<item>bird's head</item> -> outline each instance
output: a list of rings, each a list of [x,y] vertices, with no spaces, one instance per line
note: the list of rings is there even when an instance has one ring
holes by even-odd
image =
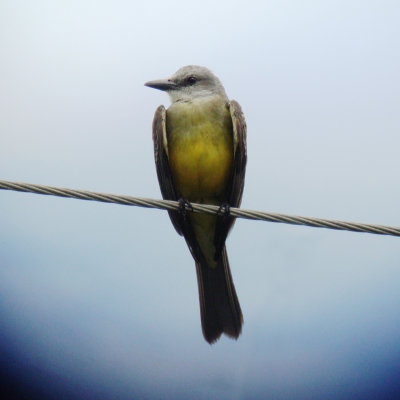
[[[204,67],[190,65],[181,68],[169,78],[165,79],[150,81],[144,84],[146,86],[165,91],[169,94],[172,103],[179,101],[192,101],[204,97],[216,95],[219,95],[226,98],[226,93],[219,79],[208,69]]]

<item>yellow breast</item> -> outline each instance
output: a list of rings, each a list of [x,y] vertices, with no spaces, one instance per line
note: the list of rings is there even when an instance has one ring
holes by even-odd
[[[174,103],[167,111],[167,132],[169,161],[174,183],[179,195],[193,202],[213,203],[218,204],[224,196],[231,173],[233,158],[232,120],[224,99],[217,97],[212,100],[182,103]]]

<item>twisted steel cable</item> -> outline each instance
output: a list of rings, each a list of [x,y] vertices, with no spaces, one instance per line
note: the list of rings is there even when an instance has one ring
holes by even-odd
[[[71,198],[134,206],[138,206],[168,210],[178,210],[180,206],[177,201],[149,199],[122,195],[117,195],[88,191],[41,185],[15,182],[0,180],[0,189],[17,191]],[[400,227],[393,227],[380,225],[359,223],[290,215],[241,209],[232,207],[230,210],[230,215],[240,218],[290,224],[357,232],[363,232],[383,235],[400,236]],[[191,203],[191,207],[186,208],[188,212],[193,212],[209,214],[220,214],[219,206]]]

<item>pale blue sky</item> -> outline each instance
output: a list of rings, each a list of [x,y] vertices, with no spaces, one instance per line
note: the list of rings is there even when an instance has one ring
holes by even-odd
[[[145,81],[166,77],[187,63],[208,66],[221,79],[229,96],[241,102],[248,124],[248,163],[243,208],[400,226],[400,157],[400,4],[396,1],[206,1],[200,2],[166,1],[1,1],[0,6],[0,179],[37,183],[145,197],[160,198],[153,158],[151,123],[156,106],[170,103],[166,95],[143,86]],[[0,191],[0,344],[5,367],[22,381],[34,380],[45,396],[56,395],[110,398],[283,399],[350,398],[399,393],[400,369],[400,242],[397,238],[238,220],[227,244],[233,276],[246,323],[239,341],[223,338],[211,347],[202,339],[195,268],[183,239],[176,234],[165,212],[19,193]]]

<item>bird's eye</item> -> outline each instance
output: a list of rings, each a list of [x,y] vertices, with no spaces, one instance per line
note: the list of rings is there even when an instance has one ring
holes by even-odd
[[[189,76],[186,80],[189,85],[193,85],[197,82],[197,78],[193,76]]]

